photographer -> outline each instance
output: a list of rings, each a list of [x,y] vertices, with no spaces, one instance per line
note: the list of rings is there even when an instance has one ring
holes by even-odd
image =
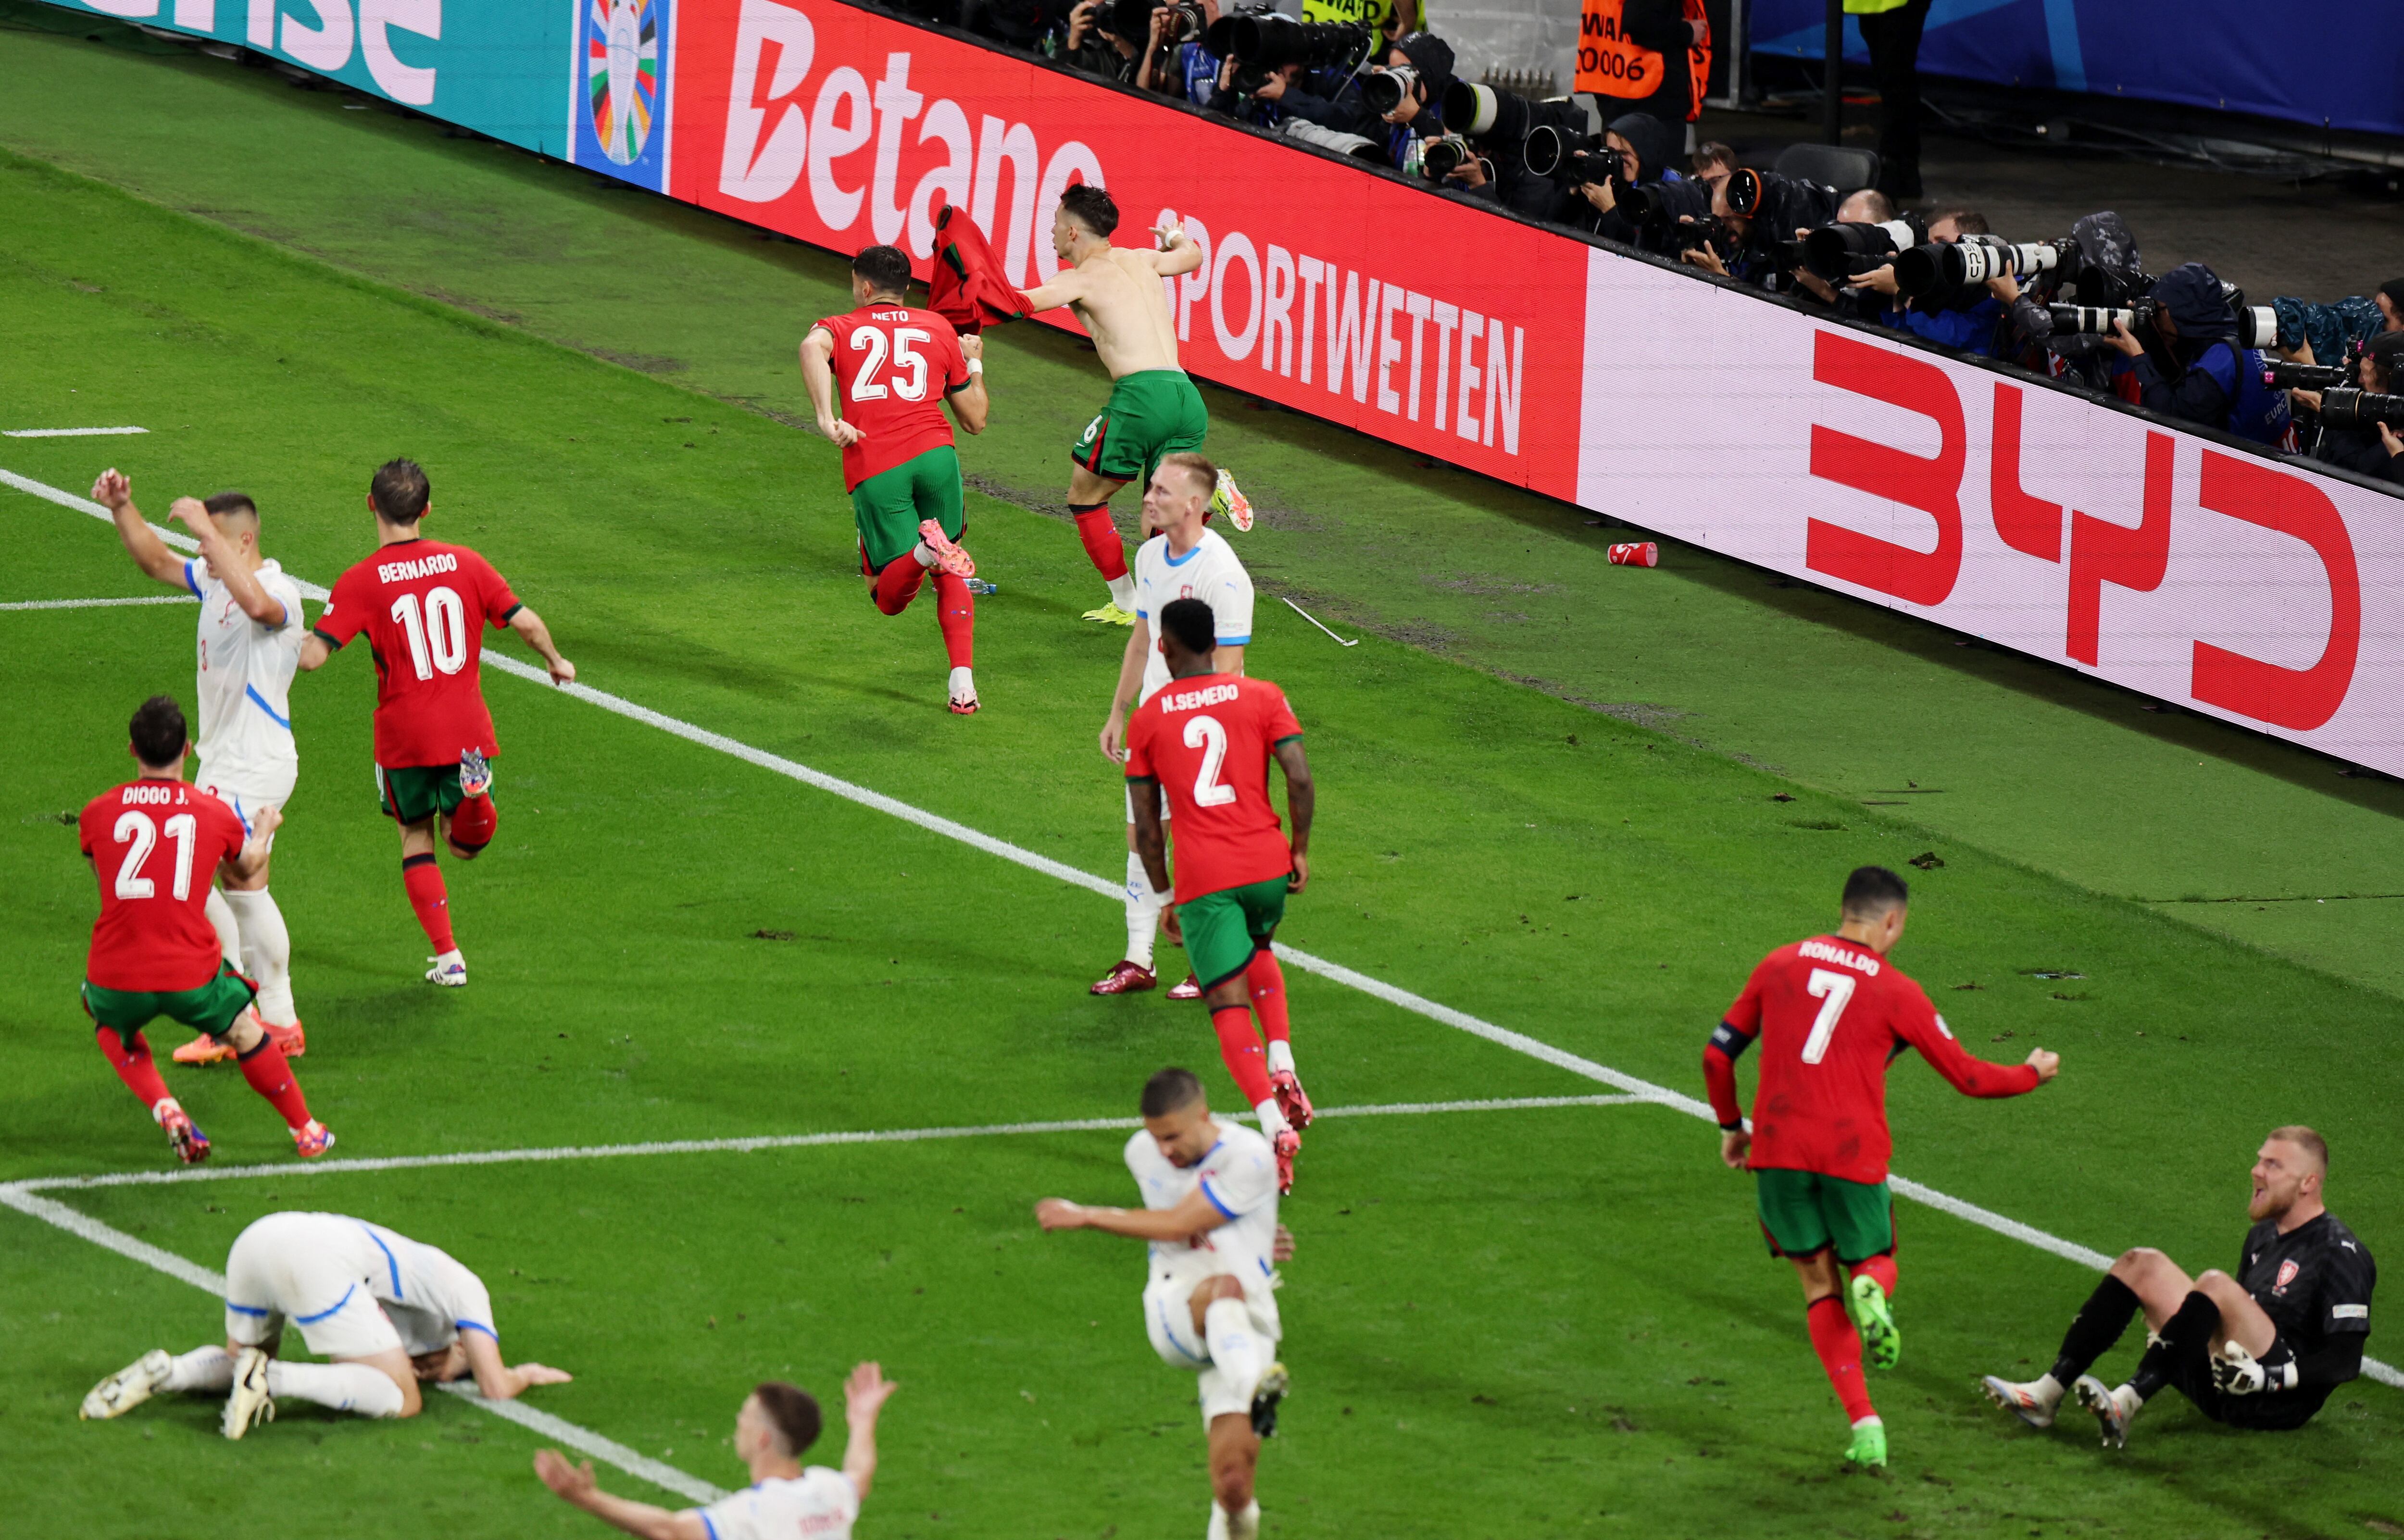
[[[1578,178],[1562,222],[1609,240],[1651,250],[1659,246],[1658,237],[1648,243],[1647,231],[1620,206],[1620,186],[1639,186],[1681,180],[1672,164],[1682,157],[1683,130],[1642,112],[1630,112],[1611,122],[1600,152],[1589,155],[1586,162],[1594,169]]]
[[[1183,97],[1198,105],[1209,106],[1216,94],[1223,62],[1199,41],[1220,14],[1216,0],[1182,0],[1179,3],[1155,3],[1147,19],[1143,59],[1134,81],[1138,89],[1166,96]]]
[[[2063,265],[2023,284],[2008,276],[1999,281],[1997,290],[2009,307],[2009,341],[2006,351],[2032,370],[2072,381],[2100,394],[2112,395],[2135,403],[2138,390],[2130,361],[2107,337],[2090,333],[2057,333],[2048,306],[2056,299],[2074,293],[2079,305],[2120,306],[2151,285],[2144,271],[2135,240],[2117,213],[2103,211],[2081,217],[2070,232],[2079,256],[2076,266]]]
[[[1072,68],[1107,79],[1132,84],[1146,60],[1141,41],[1123,36],[1113,30],[1113,7],[1110,0],[1079,0],[1069,14],[1067,30],[1058,58]]]
[[[1874,291],[1847,287],[1841,293],[1834,284],[1808,267],[1797,264],[1785,269],[1796,288],[1843,314],[1876,323],[1883,313],[1883,298]],[[1894,222],[1899,216],[1893,200],[1872,187],[1853,190],[1839,202],[1832,223],[1841,225],[1880,225]],[[1810,229],[1797,227],[1794,235],[1798,242],[1810,236]]]
[[[2404,438],[2388,421],[2375,421],[2364,425],[2339,426],[2325,423],[2321,437],[2312,453],[2314,459],[2404,487]],[[2404,330],[2391,330],[2374,337],[2357,358],[2358,383],[2364,393],[2392,398],[2399,374],[2404,374]]]
[[[1789,292],[1797,286],[1794,275],[1796,259],[1784,232],[1807,229],[1830,222],[1839,211],[1839,198],[1835,187],[1735,165],[1733,154],[1725,146],[1706,145],[1696,155],[1697,178],[1710,188],[1710,233],[1704,242],[1684,243],[1680,259],[1712,272],[1776,292]]]
[[[1216,61],[1216,74],[1207,81],[1210,92],[1202,104],[1227,117],[1273,130],[1289,119],[1299,119],[1341,132],[1352,132],[1363,114],[1356,90],[1348,90],[1333,101],[1313,88],[1320,84],[1304,65],[1293,62],[1270,70],[1248,90],[1241,62],[1229,58]],[[1200,44],[1188,44],[1188,53],[1214,60]]]
[[[1391,166],[1401,170],[1416,172],[1419,148],[1425,141],[1444,136],[1441,104],[1452,79],[1455,59],[1452,48],[1432,33],[1421,32],[1405,35],[1388,49],[1385,62],[1370,73],[1385,80],[1384,94],[1391,103],[1381,107],[1378,82],[1365,83],[1362,91],[1377,116],[1355,131],[1377,139],[1381,123]]]
[[[1528,146],[1530,134],[1543,128],[1549,155],[1554,146],[1570,146],[1584,138],[1585,110],[1568,98],[1536,102],[1481,84],[1456,79],[1442,103],[1446,127],[1466,144],[1469,153],[1440,178],[1443,186],[1537,220],[1558,222],[1570,193],[1550,175],[1540,175],[1530,167]],[[1432,173],[1441,169],[1447,149],[1429,145],[1425,163]]]
[[[1908,331],[1938,344],[1978,355],[1993,355],[2007,299],[2017,297],[2017,285],[2006,275],[1932,302],[1899,298],[1895,265],[1889,263],[1849,280],[1853,290],[1880,295],[1891,304],[1878,318],[1884,326]],[[1964,235],[1986,235],[1992,232],[1984,215],[1972,210],[1950,210],[1937,215],[1928,225],[1927,239],[1930,243],[1957,243]]]
[[[2261,357],[2238,347],[2236,317],[2222,284],[2207,266],[2190,261],[2158,279],[2152,286],[2153,318],[2149,338],[2142,339],[2121,319],[2107,340],[2132,362],[2139,404],[2168,416],[2269,442],[2267,422],[2256,422],[2250,405],[2241,410],[2241,396],[2257,395]],[[2285,399],[2278,395],[2276,414],[2281,437],[2286,426]]]
[[[2404,331],[2404,277],[2385,282],[2370,297],[2352,296],[2324,305],[2282,296],[2271,302],[2278,321],[2278,345],[2283,356],[2292,362],[2337,364],[2374,337]]]

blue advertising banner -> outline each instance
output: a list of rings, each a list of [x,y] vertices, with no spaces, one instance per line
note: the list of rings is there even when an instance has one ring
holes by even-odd
[[[575,0],[574,41],[570,62],[572,161],[658,192],[664,192],[672,135],[670,51],[675,32],[675,0]]]
[[[2299,0],[2272,8],[2246,0],[1933,0],[1920,59],[1922,71],[2011,86],[2031,86],[2248,113],[2319,127],[2404,136],[2404,0]],[[1754,52],[1817,60],[1824,53],[1824,0],[1753,0],[1750,16]],[[1848,19],[1845,48],[1848,61],[1867,61],[1857,27]]]

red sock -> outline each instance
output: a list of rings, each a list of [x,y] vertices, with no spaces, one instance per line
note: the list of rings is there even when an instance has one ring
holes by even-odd
[[[455,950],[447,903],[447,891],[435,856],[431,853],[405,857],[402,864],[404,883],[411,903],[438,955]]]
[[[1285,984],[1280,965],[1272,952],[1265,948],[1255,953],[1248,968],[1246,977],[1253,1010],[1258,1016],[1265,1037],[1270,1042],[1290,1041],[1290,1025]]]
[[[1251,1009],[1241,1005],[1218,1007],[1211,1011],[1211,1021],[1220,1042],[1223,1057],[1248,1106],[1255,1106],[1273,1096],[1261,1043],[1254,1030]]]
[[[453,842],[468,852],[481,851],[492,839],[496,828],[497,817],[496,808],[489,794],[464,798],[449,818],[449,836]]]
[[[921,565],[914,553],[905,551],[902,556],[888,563],[876,576],[874,589],[874,602],[881,613],[888,616],[899,615],[914,599],[929,569]]]
[[[138,1028],[133,1034],[129,1047],[116,1029],[101,1025],[96,1032],[98,1045],[124,1084],[147,1108],[155,1108],[160,1102],[171,1099],[171,1094],[157,1070],[147,1043]]]
[[[1850,1421],[1856,1422],[1876,1414],[1866,1386],[1861,1361],[1863,1349],[1858,1333],[1841,1302],[1832,1296],[1812,1302],[1806,1311],[1811,1342]]]
[[[964,579],[938,570],[934,577],[938,606],[939,622],[950,665],[956,668],[973,667],[974,599]]]
[[[1890,1299],[1895,1295],[1898,1281],[1895,1259],[1892,1254],[1874,1256],[1851,1268],[1850,1277],[1868,1276],[1876,1279]]]
[[[1070,509],[1082,542],[1096,568],[1107,581],[1126,576],[1127,569],[1123,542],[1111,520],[1106,505],[1071,505]]]
[[[238,1056],[239,1066],[251,1088],[272,1103],[292,1130],[301,1130],[312,1120],[305,1101],[282,1051],[272,1039],[262,1034],[259,1043],[250,1051]]]

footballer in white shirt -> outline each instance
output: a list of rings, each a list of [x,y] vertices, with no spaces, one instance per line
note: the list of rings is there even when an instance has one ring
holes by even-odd
[[[1178,452],[1164,457],[1145,491],[1142,506],[1146,529],[1155,531],[1138,550],[1134,567],[1135,616],[1107,720],[1098,737],[1102,755],[1115,766],[1125,763],[1126,716],[1169,680],[1168,666],[1157,645],[1159,612],[1179,598],[1197,598],[1211,606],[1216,634],[1213,673],[1241,675],[1252,625],[1255,591],[1248,573],[1230,544],[1208,526],[1221,473],[1198,452]],[[1161,913],[1172,895],[1153,888],[1135,846],[1132,801],[1126,805],[1128,852],[1125,895],[1127,952],[1090,991],[1105,995],[1149,991],[1157,986],[1153,956]],[[1199,999],[1199,982],[1190,976],[1169,997]]]
[[[240,1232],[226,1261],[226,1343],[175,1355],[157,1349],[100,1382],[84,1399],[78,1415],[87,1420],[112,1420],[162,1392],[224,1393],[221,1432],[235,1440],[273,1415],[275,1397],[288,1396],[371,1418],[412,1418],[423,1408],[418,1381],[472,1378],[486,1399],[513,1399],[532,1385],[567,1382],[569,1374],[539,1364],[504,1364],[488,1291],[476,1274],[440,1249],[361,1219],[328,1213],[287,1211],[267,1214]],[[308,1349],[332,1361],[323,1364],[278,1360],[275,1353],[287,1324],[298,1327]]]
[[[247,494],[227,491],[206,499],[178,498],[169,512],[196,537],[201,555],[188,560],[173,553],[133,504],[128,479],[113,467],[98,478],[91,498],[108,508],[129,555],[147,576],[190,592],[201,604],[198,631],[199,769],[193,781],[231,807],[247,830],[261,812],[283,809],[297,783],[298,759],[288,698],[305,632],[299,585],[259,549],[259,512]],[[250,879],[227,878],[208,896],[207,910],[230,964],[257,984],[257,1014],[287,1059],[301,1057],[306,1042],[291,992],[289,931],[269,890],[270,868],[264,866]],[[177,1063],[208,1063],[232,1060],[232,1047],[204,1033],[174,1052]]]
[[[1092,1228],[1149,1242],[1143,1306],[1149,1338],[1164,1362],[1197,1373],[1197,1396],[1206,1429],[1213,1500],[1207,1531],[1209,1540],[1255,1540],[1261,1524],[1253,1480],[1261,1440],[1273,1433],[1290,1376],[1275,1355],[1281,1333],[1274,1292],[1280,1283],[1275,1265],[1293,1256],[1293,1235],[1278,1223],[1279,1184],[1273,1146],[1261,1133],[1209,1113],[1201,1083],[1190,1071],[1171,1066],[1148,1080],[1139,1104],[1145,1127],[1130,1138],[1124,1156],[1145,1203],[1139,1211],[1047,1198],[1036,1205],[1037,1219],[1045,1230]]]
[[[627,1533],[652,1540],[848,1540],[876,1468],[875,1424],[882,1406],[897,1387],[873,1360],[857,1366],[845,1385],[848,1434],[842,1469],[801,1464],[801,1456],[817,1441],[823,1419],[817,1400],[794,1385],[779,1381],[762,1382],[744,1400],[735,1422],[734,1450],[752,1476],[752,1484],[705,1507],[675,1511],[606,1493],[598,1488],[591,1462],[575,1466],[554,1450],[538,1450],[534,1464],[538,1476],[561,1498]]]

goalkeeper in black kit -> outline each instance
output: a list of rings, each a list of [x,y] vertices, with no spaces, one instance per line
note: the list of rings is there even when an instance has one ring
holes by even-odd
[[[1982,1382],[1990,1397],[2034,1427],[2048,1427],[2066,1389],[2099,1420],[2105,1447],[2122,1448],[2139,1409],[2166,1386],[2177,1388],[2211,1421],[2251,1430],[2293,1430],[2308,1422],[2336,1388],[2361,1373],[2376,1273],[2373,1258],[2351,1230],[2323,1207],[2328,1148],[2312,1129],[2290,1125],[2271,1131],[2252,1171],[2251,1219],[2235,1276],[2212,1269],[2190,1281],[2162,1252],[2140,1247],[2119,1256],[2073,1323],[2051,1371],[2030,1382],[2013,1382],[1991,1375]],[[2148,1329],[2149,1344],[2126,1383],[2110,1388],[2089,1371],[2142,1309]]]

